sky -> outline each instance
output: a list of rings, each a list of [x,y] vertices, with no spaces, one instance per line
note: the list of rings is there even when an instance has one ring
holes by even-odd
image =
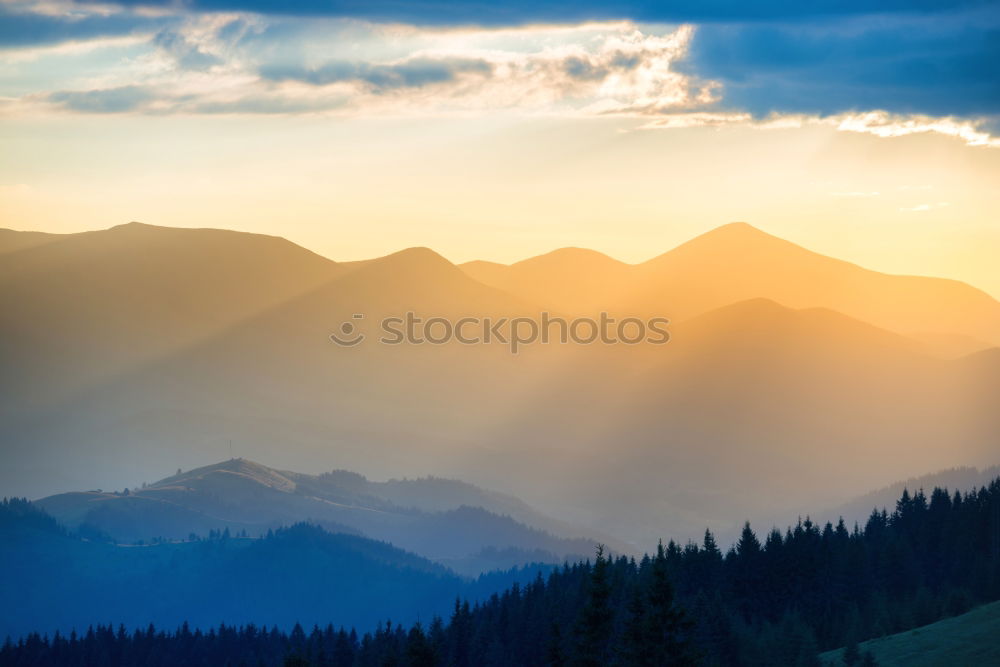
[[[375,256],[412,246],[429,246],[456,262],[478,259],[510,262],[563,246],[591,247],[628,262],[643,261],[719,224],[740,220],[813,249],[883,271],[955,277],[1000,295],[1000,2],[833,2],[634,1],[456,2],[217,0],[118,3],[0,0],[0,227],[58,232],[99,229],[134,220],[161,225],[226,228],[280,235],[339,261]]]

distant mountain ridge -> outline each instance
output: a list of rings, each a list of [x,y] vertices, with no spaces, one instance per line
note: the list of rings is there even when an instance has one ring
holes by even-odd
[[[953,345],[965,352],[1000,345],[1000,302],[978,289],[955,280],[885,274],[813,252],[743,223],[730,223],[703,234],[645,262],[632,266],[596,252],[577,248],[566,248],[508,265],[474,261],[460,266],[475,279],[561,311],[590,314],[605,310],[647,315],[662,314],[678,322],[735,302],[755,298],[767,298],[791,308],[825,307],[904,335],[917,335],[934,349],[947,351]],[[947,340],[949,335],[963,340]]]
[[[381,540],[458,568],[462,574],[475,574],[486,569],[495,569],[501,553],[509,560],[501,563],[505,568],[533,560],[559,563],[588,555],[596,541],[583,538],[584,530],[550,518],[513,497],[489,491],[459,481],[432,478],[373,482],[358,474],[344,471],[313,475],[276,470],[248,460],[235,459],[181,473],[125,493],[89,491],[59,494],[38,500],[36,504],[72,529],[85,524],[119,540],[186,539],[190,534],[203,535],[213,530],[246,531],[253,536],[301,521],[316,522],[336,532],[347,532]],[[480,553],[488,554],[490,567],[477,567]],[[617,551],[630,548],[615,542]]]
[[[334,263],[281,239],[234,232],[129,225],[60,239],[0,255],[0,434],[6,465],[0,472],[4,492],[37,496],[71,488],[110,487],[223,454],[230,439],[244,456],[303,470],[360,469],[382,478],[435,473],[510,492],[546,513],[634,543],[736,527],[733,516],[770,516],[784,506],[831,507],[886,480],[886,470],[903,477],[955,465],[993,463],[1000,420],[992,399],[1000,390],[1000,353],[994,348],[955,358],[934,347],[941,337],[910,337],[907,322],[944,298],[946,309],[925,320],[943,326],[990,323],[996,303],[975,290],[940,281],[886,276],[818,255],[744,225],[726,225],[660,257],[641,272],[589,251],[573,250],[536,258],[532,291],[485,284],[428,249],[414,249],[363,262]],[[413,312],[424,317],[537,317],[542,310],[572,316],[574,298],[583,309],[611,302],[608,311],[619,315],[676,309],[669,345],[532,345],[513,356],[503,345],[380,345],[374,338],[380,318]],[[370,337],[356,348],[339,348],[329,338],[343,322],[357,322]],[[871,305],[884,306],[884,323],[858,315]],[[947,333],[947,347],[969,339]],[[914,299],[895,298],[899,284]]]

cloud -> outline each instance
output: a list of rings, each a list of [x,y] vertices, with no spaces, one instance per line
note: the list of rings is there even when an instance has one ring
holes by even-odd
[[[796,128],[811,125],[823,125],[833,127],[839,131],[863,133],[885,138],[901,137],[922,134],[937,134],[959,139],[970,146],[1000,147],[1000,137],[993,136],[985,129],[986,121],[948,117],[938,118],[922,115],[893,114],[883,110],[860,113],[850,113],[827,116],[803,114],[787,114],[773,113],[763,118],[756,118],[748,112],[709,112],[667,113],[653,117],[642,125],[639,129],[672,129],[696,127],[711,127],[740,126],[763,130]]]
[[[187,111],[198,114],[282,115],[330,112],[343,108],[350,102],[346,96],[325,96],[317,98],[298,98],[279,95],[249,95],[226,100],[201,101],[186,107]]]
[[[212,67],[224,63],[220,57],[204,51],[196,44],[191,42],[180,32],[173,29],[160,31],[153,39],[153,43],[174,59],[179,67],[190,70],[206,70]]]
[[[101,38],[126,36],[142,32],[152,32],[177,21],[174,17],[160,15],[156,16],[127,12],[101,13],[86,11],[68,11],[55,14],[37,12],[8,3],[0,3],[0,48],[5,49],[48,45],[74,41],[92,40]]]
[[[302,95],[301,85],[351,97],[349,103],[337,107],[410,113],[513,109],[526,113],[556,113],[586,115],[637,115],[692,108],[715,101],[715,83],[676,73],[672,66],[684,53],[694,32],[686,25],[660,35],[644,33],[631,24],[610,24],[602,26],[587,25],[574,33],[563,28],[528,28],[504,34],[507,44],[488,32],[484,33],[488,46],[464,34],[447,34],[433,42],[433,48],[417,48],[405,57],[383,62],[328,60],[310,66],[302,63],[264,63],[258,70],[263,82],[284,86],[286,93]]]
[[[872,111],[830,117],[829,122],[836,123],[839,130],[872,134],[881,137],[898,137],[916,134],[935,133],[957,138],[972,146],[981,146],[1000,147],[1000,138],[994,137],[982,127],[983,122],[946,117],[936,118],[924,115],[906,115],[894,114],[884,111]]]
[[[400,88],[412,88],[454,82],[460,75],[469,74],[484,77],[490,76],[493,70],[492,65],[484,59],[458,58],[431,58],[423,57],[392,64],[376,64],[340,61],[330,62],[316,68],[274,65],[261,68],[261,77],[274,81],[299,81],[314,85],[324,85],[340,82],[362,83],[375,92],[379,92]]]
[[[844,89],[823,73],[845,58],[906,59],[926,35],[954,34],[961,22],[928,29],[923,16],[904,18],[917,33],[897,56],[892,55],[897,44],[866,25],[799,26],[773,24],[647,27],[628,22],[506,28],[429,29],[410,25],[386,25],[323,18],[265,17],[249,14],[179,14],[150,35],[146,52],[115,58],[114,67],[87,77],[57,78],[49,91],[5,96],[4,114],[36,113],[38,100],[48,100],[50,110],[87,113],[324,114],[346,115],[508,112],[582,117],[611,116],[636,119],[641,129],[738,126],[764,130],[820,125],[887,138],[929,133],[950,136],[974,146],[998,146],[992,129],[1000,114],[964,115],[903,112],[871,105],[866,112],[827,103]],[[811,105],[787,99],[770,110],[746,101],[778,81],[788,84],[801,79],[797,100],[812,95],[818,101]],[[874,72],[861,70],[858,91],[877,82],[890,89]],[[58,56],[49,49],[51,62],[38,63],[37,72],[55,71]],[[712,58],[705,59],[705,50],[715,39]],[[733,37],[731,43],[718,45],[719,35]],[[978,80],[978,69],[966,78]],[[73,72],[85,65],[72,62]]]
[[[136,110],[154,98],[154,94],[148,89],[140,86],[131,85],[107,89],[100,89],[81,91],[60,91],[52,93],[47,96],[48,101],[64,109],[85,113],[118,113]]]
[[[447,84],[489,79],[511,83],[505,94],[495,86],[493,100],[506,104],[515,99],[534,107],[545,89],[537,80],[565,78],[564,90],[585,91],[587,82],[613,87],[616,72],[650,71],[650,54],[621,53],[598,60],[589,45],[580,45],[581,54],[564,53],[559,72],[537,75],[524,68],[515,76],[504,76],[496,66],[506,53],[396,53],[396,37],[422,32],[430,39],[449,41],[456,32],[491,40],[499,33],[533,35],[541,22],[573,27],[586,22],[618,20],[641,26],[648,37],[671,26],[696,24],[697,37],[679,54],[669,53],[669,77],[661,71],[652,75],[663,90],[640,94],[638,79],[612,94],[596,94],[592,110],[610,113],[647,109],[654,113],[685,108],[716,114],[748,113],[756,118],[797,115],[825,117],[879,109],[891,114],[973,118],[988,136],[1000,134],[1000,17],[995,0],[879,0],[821,0],[793,3],[783,1],[687,0],[672,2],[585,0],[577,2],[486,2],[475,0],[399,2],[395,0],[184,0],[125,0],[113,4],[59,0],[6,0],[0,4],[0,47],[7,49],[140,34],[155,35],[149,45],[169,58],[176,68],[193,71],[248,65],[271,83],[299,82],[316,86],[353,82],[382,93],[433,86],[452,95]],[[369,54],[357,55],[334,41],[367,31],[369,37],[380,32],[386,39]],[[459,70],[442,60],[479,60],[491,71]],[[534,77],[537,83],[518,98],[513,88]],[[468,104],[471,95],[459,93]]]

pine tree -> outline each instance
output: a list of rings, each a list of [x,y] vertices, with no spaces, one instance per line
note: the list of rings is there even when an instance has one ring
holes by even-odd
[[[613,613],[609,603],[611,595],[608,570],[609,564],[604,554],[604,545],[598,545],[595,562],[592,568],[589,582],[587,600],[580,616],[577,627],[577,641],[572,663],[579,667],[603,667],[609,664],[609,643],[612,631]]]
[[[566,661],[563,650],[563,643],[562,636],[558,623],[552,622],[548,641],[546,647],[546,662],[549,667],[564,667]]]
[[[649,636],[649,626],[646,605],[642,589],[637,584],[632,590],[627,611],[628,615],[622,640],[621,658],[620,662],[624,665],[639,667],[656,664],[650,651]]]
[[[433,667],[436,663],[434,652],[432,647],[419,623],[413,626],[408,634],[406,650],[407,664],[413,667]]]
[[[691,624],[674,604],[674,592],[669,576],[667,556],[661,541],[658,545],[656,557],[651,561],[651,579],[648,592],[647,639],[649,650],[655,664],[665,666],[696,665],[697,658],[687,636],[691,630]]]

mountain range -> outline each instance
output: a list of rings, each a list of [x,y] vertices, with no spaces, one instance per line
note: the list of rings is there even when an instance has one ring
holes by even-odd
[[[237,455],[310,471],[348,468],[378,478],[436,474],[507,491],[546,513],[633,542],[735,528],[739,517],[767,518],[787,507],[830,507],[895,479],[951,466],[996,464],[1000,419],[991,400],[1000,390],[1000,303],[973,287],[949,280],[881,274],[806,250],[742,223],[722,226],[641,265],[626,265],[591,251],[567,249],[507,266],[478,262],[457,266],[428,249],[412,249],[364,262],[335,263],[279,238],[218,230],[161,228],[134,223],[100,231],[66,235],[0,234],[0,434],[6,464],[0,478],[7,493],[37,497],[73,488],[110,487],[227,455],[231,443]],[[597,312],[671,319],[668,345],[526,345],[517,356],[501,345],[333,345],[328,336],[359,313],[367,334],[380,318],[409,312],[446,318],[538,316],[542,310],[569,318]]]
[[[435,478],[373,482],[358,474],[341,470],[315,475],[275,470],[251,461],[234,459],[185,472],[124,492],[99,490],[58,494],[35,503],[69,529],[102,533],[118,541],[187,540],[190,536],[225,530],[257,537],[273,530],[306,521],[333,531],[377,539],[441,563],[462,574],[476,576],[483,572],[533,562],[561,563],[586,558],[599,540],[621,553],[632,548],[611,538],[586,539],[584,530],[543,515],[518,499],[455,480]]]

